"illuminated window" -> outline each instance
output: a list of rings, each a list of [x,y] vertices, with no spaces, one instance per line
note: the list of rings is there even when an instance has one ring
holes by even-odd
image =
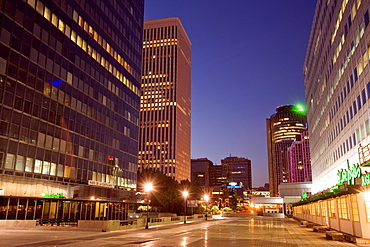
[[[351,206],[352,216],[353,221],[359,221],[359,216],[357,200],[357,195],[351,195],[350,198],[351,202]]]
[[[78,23],[82,28],[84,23],[84,22],[81,16],[79,16]]]
[[[81,37],[77,35],[77,45],[80,47],[82,47],[82,38]]]
[[[27,1],[30,6],[35,9],[35,4],[36,4],[35,0],[29,0]]]
[[[82,48],[86,53],[87,51],[87,43],[84,39],[82,42]],[[89,55],[90,55],[90,54],[89,53]]]
[[[78,22],[78,14],[74,9],[73,11],[73,20],[76,22]]]
[[[41,173],[42,163],[42,161],[41,160],[37,160],[36,158],[34,169],[34,173]]]
[[[48,175],[50,172],[50,162],[44,161],[43,164],[42,174]]]
[[[64,169],[64,176],[65,178],[69,178],[70,176],[70,167],[69,166],[65,166]]]
[[[332,199],[328,201],[329,217],[332,218],[336,218],[335,209],[335,204],[336,200],[334,199]]]
[[[55,176],[56,176],[56,171],[57,167],[56,163],[51,163],[50,170],[50,175]]]
[[[75,32],[73,30],[71,33],[71,40],[74,42],[78,41],[77,40],[77,36]]]
[[[52,14],[52,21],[51,21],[54,26],[58,27],[58,17],[54,14]]]
[[[65,26],[63,21],[60,19],[59,20],[58,29],[64,33]]]
[[[327,217],[328,216],[327,213],[326,201],[321,201],[321,214],[323,217]]]
[[[69,39],[71,32],[71,30],[69,26],[67,25],[65,25],[65,34]]]
[[[26,158],[26,164],[25,171],[28,172],[32,172],[33,166],[33,158]]]
[[[42,15],[43,15],[43,11],[44,7],[43,3],[41,1],[37,1],[36,10],[36,11]]]
[[[85,23],[84,21],[84,27],[83,27],[86,32],[90,31],[89,30],[89,26],[86,21]]]
[[[5,168],[12,169],[13,169],[15,157],[15,155],[13,154],[8,153],[6,156],[5,167]]]
[[[342,197],[338,199],[338,206],[339,218],[344,219],[349,219],[348,208],[347,201],[347,197]]]
[[[51,87],[50,83],[44,83],[44,92],[43,90],[44,95],[49,96],[51,95]]]
[[[49,9],[46,7],[45,6],[44,13],[44,18],[45,18],[49,21],[51,21],[51,13],[50,9]]]

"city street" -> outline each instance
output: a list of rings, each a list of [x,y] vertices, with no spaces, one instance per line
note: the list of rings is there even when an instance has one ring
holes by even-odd
[[[34,247],[39,246],[188,246],[195,247],[200,246],[221,247],[234,246],[279,246],[283,247],[314,246],[369,246],[367,245],[358,245],[345,242],[326,240],[324,233],[313,232],[311,228],[305,228],[299,225],[299,222],[286,218],[258,217],[249,217],[245,218],[228,218],[205,221],[196,221],[192,222],[159,226],[151,226],[148,230],[142,229],[135,229],[105,233],[101,232],[63,231],[8,230],[0,230],[0,246]]]

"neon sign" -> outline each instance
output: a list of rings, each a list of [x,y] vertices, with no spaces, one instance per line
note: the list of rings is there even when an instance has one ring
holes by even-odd
[[[363,186],[370,185],[370,173],[368,173],[362,176],[362,184]]]
[[[47,194],[43,193],[42,194],[41,196],[47,198],[65,198],[64,193],[51,194]]]
[[[64,82],[64,81],[60,79],[61,80],[57,80],[51,81],[53,80],[48,80],[48,82],[51,82],[53,86],[58,87],[60,86],[58,85]]]
[[[304,200],[308,198],[308,193],[304,191],[304,193],[303,191],[301,196],[303,201]]]
[[[359,164],[353,164],[352,168],[351,166],[350,168],[349,161],[348,159],[347,161],[347,165],[348,169],[342,169],[338,170],[337,174],[338,178],[338,182],[341,184],[344,182],[348,182],[349,185],[353,185],[355,184],[355,180],[356,178],[360,178],[362,174]]]

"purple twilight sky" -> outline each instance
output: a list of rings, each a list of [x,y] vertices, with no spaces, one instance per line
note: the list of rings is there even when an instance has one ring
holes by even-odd
[[[191,158],[205,157],[219,165],[222,159],[230,155],[252,159],[252,181],[254,187],[262,186],[268,182],[266,131],[265,119],[271,117],[278,105],[305,103],[303,80],[303,65],[316,3],[316,0],[264,0],[260,1],[244,0],[145,0],[145,20],[150,20],[171,17],[179,17],[192,43],[192,115]]]

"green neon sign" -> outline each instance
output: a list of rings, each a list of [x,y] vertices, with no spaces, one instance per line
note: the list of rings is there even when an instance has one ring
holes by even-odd
[[[370,185],[370,173],[363,175],[362,178],[362,186]]]
[[[308,193],[306,192],[302,192],[302,196],[301,194],[302,200],[304,200],[308,198]]]
[[[359,164],[353,164],[352,168],[351,166],[350,168],[349,161],[348,159],[347,161],[347,165],[348,169],[339,169],[337,173],[339,185],[345,182],[348,182],[349,185],[353,185],[355,184],[355,180],[356,178],[360,178],[362,174]]]
[[[42,197],[49,198],[65,198],[64,193],[59,193],[55,194],[43,194]]]

